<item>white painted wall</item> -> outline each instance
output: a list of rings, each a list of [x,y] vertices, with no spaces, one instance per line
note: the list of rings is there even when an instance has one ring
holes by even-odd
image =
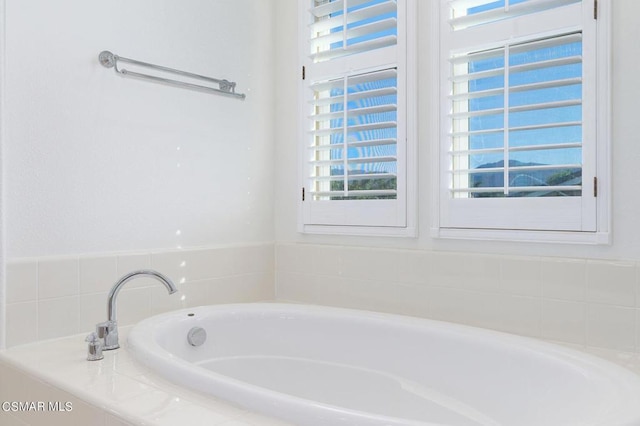
[[[278,23],[276,27],[276,60],[280,67],[276,79],[280,102],[276,111],[276,157],[278,161],[276,169],[276,210],[275,225],[276,240],[280,242],[297,242],[374,247],[387,247],[506,254],[554,256],[606,259],[640,259],[640,198],[637,194],[640,183],[640,146],[638,142],[638,97],[640,93],[640,81],[637,77],[637,71],[640,66],[640,30],[635,19],[640,13],[640,2],[633,0],[611,0],[613,5],[613,189],[613,209],[612,214],[613,244],[609,246],[594,246],[530,243],[508,243],[433,239],[429,235],[431,205],[430,158],[430,117],[437,113],[430,110],[430,98],[435,95],[431,91],[430,60],[438,53],[432,52],[429,38],[430,2],[418,2],[419,54],[419,198],[419,238],[380,238],[302,235],[297,232],[297,207],[301,184],[292,177],[298,174],[297,153],[298,129],[291,117],[297,116],[299,72],[296,55],[298,51],[297,40],[291,35],[297,32],[297,12],[291,0],[276,0]]]
[[[5,62],[3,53],[5,36],[4,30],[5,26],[5,16],[4,1],[0,1],[0,205],[6,205],[4,197],[4,165],[2,159],[5,124],[4,126],[4,95],[5,91],[4,84],[4,66]],[[0,349],[6,348],[6,327],[3,325],[6,324],[6,298],[5,261],[5,245],[4,210],[0,207]]]
[[[250,0],[111,0],[107,1],[89,0],[6,0],[6,60],[3,152],[7,259],[215,245],[273,240],[273,116],[272,27],[270,2]],[[97,57],[101,50],[110,50],[118,55],[216,77],[237,81],[237,91],[248,93],[246,102],[122,77],[98,64]]]

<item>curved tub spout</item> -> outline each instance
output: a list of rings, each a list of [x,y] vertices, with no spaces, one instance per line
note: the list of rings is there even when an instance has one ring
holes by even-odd
[[[129,273],[120,278],[113,286],[108,295],[107,307],[108,315],[108,321],[97,324],[97,332],[99,337],[104,339],[104,345],[103,350],[110,350],[119,348],[117,322],[117,297],[124,284],[136,278],[143,277],[148,277],[153,278],[162,283],[167,289],[170,295],[178,291],[174,283],[166,276],[154,270],[138,270]]]

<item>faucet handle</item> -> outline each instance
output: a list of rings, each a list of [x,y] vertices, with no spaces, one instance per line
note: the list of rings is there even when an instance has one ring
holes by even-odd
[[[99,323],[96,326],[96,333],[97,337],[104,339],[107,334],[111,331],[113,331],[113,330],[116,325],[117,324],[113,321],[107,321]]]
[[[104,357],[102,353],[103,345],[101,340],[98,336],[96,332],[92,332],[86,337],[85,341],[89,344],[88,347],[87,361],[95,361],[103,359]]]
[[[105,321],[96,325],[96,332],[98,337],[104,340],[104,350],[110,350],[119,348],[118,333],[117,325],[116,321]]]

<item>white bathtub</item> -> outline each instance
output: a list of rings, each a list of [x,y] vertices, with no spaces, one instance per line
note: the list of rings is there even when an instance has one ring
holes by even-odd
[[[131,330],[127,344],[137,359],[171,381],[213,395],[253,410],[285,419],[297,425],[452,425],[560,426],[579,425],[640,425],[640,377],[608,362],[557,346],[531,339],[446,323],[407,317],[314,306],[279,304],[238,304],[201,307],[164,314],[142,321]],[[204,328],[208,336],[204,345],[194,347],[187,342],[188,331],[195,326]]]

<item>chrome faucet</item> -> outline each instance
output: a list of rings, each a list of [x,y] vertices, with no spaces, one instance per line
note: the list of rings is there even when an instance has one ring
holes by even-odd
[[[170,295],[177,292],[177,288],[169,278],[159,272],[152,270],[138,270],[127,274],[120,278],[113,286],[108,296],[107,308],[108,312],[108,321],[97,324],[96,329],[99,338],[104,340],[103,350],[111,350],[119,348],[117,321],[116,317],[117,309],[116,298],[120,290],[125,283],[139,277],[150,277],[155,279],[162,283],[167,289]]]

